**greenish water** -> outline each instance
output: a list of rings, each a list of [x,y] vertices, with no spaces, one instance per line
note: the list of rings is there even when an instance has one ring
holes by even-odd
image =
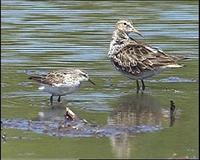
[[[28,159],[51,158],[55,159],[82,158],[190,158],[199,157],[198,130],[198,104],[198,32],[198,1],[180,1],[176,2],[138,1],[131,2],[125,1],[98,1],[94,2],[86,1],[47,1],[2,0],[2,8],[1,71],[1,88],[2,94],[1,117],[7,119],[23,119],[38,120],[38,112],[44,112],[48,121],[58,117],[62,117],[65,109],[62,105],[52,110],[49,103],[49,94],[37,91],[38,85],[27,79],[27,73],[34,72],[40,72],[68,67],[78,67],[87,71],[96,85],[95,87],[86,82],[81,88],[79,92],[63,97],[63,103],[73,110],[76,114],[90,122],[102,126],[112,123],[120,125],[159,125],[163,128],[158,131],[131,135],[125,134],[119,137],[58,137],[15,129],[3,129],[0,133],[6,133],[7,143],[2,142],[2,158],[7,159]],[[183,55],[191,59],[182,62],[183,68],[166,71],[146,81],[147,89],[144,95],[136,95],[136,83],[124,77],[114,69],[107,58],[107,54],[115,22],[122,18],[132,19],[136,27],[144,36],[146,42],[161,48],[168,54]],[[174,101],[178,112],[173,126],[169,128],[169,119],[164,113],[169,110],[170,100]]]

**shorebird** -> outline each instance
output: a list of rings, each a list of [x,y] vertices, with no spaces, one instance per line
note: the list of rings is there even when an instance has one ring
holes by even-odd
[[[127,20],[120,20],[116,23],[115,30],[113,33],[112,40],[110,43],[110,48],[108,54],[108,56],[115,68],[123,74],[131,79],[136,80],[137,88],[137,93],[139,92],[140,88],[139,84],[139,80],[141,80],[142,86],[142,93],[145,89],[144,79],[151,77],[155,75],[168,68],[175,68],[182,67],[182,65],[177,64],[177,61],[181,58],[177,57],[168,55],[164,53],[161,49],[157,48],[136,40],[131,37],[129,33],[135,33],[143,37],[139,31],[135,28],[133,26],[131,22]]]
[[[64,70],[52,71],[44,75],[33,75],[28,78],[36,81],[39,82],[41,86],[38,89],[42,91],[47,92],[51,94],[50,100],[51,106],[53,103],[53,96],[58,96],[58,97],[57,101],[60,102],[61,100],[61,96],[63,96],[72,93],[77,90],[80,86],[82,81],[89,81],[94,85],[96,84],[92,81],[90,79],[87,73],[78,69],[68,69]]]

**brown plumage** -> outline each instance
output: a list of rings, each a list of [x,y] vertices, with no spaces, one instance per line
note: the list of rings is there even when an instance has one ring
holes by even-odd
[[[53,72],[49,72],[47,75],[39,76],[30,76],[29,79],[31,79],[43,84],[51,85],[56,84],[64,83],[65,79],[64,74],[63,76],[64,72],[66,74],[70,74],[67,72],[62,71],[57,72],[55,71],[51,71]],[[71,80],[70,78],[69,80]]]
[[[135,44],[129,43],[129,44],[125,46],[121,49],[115,54],[113,55],[111,59],[117,69],[128,74],[130,74],[134,76],[138,76],[138,78],[139,80],[141,75],[141,78],[143,74],[148,71],[155,71],[160,69],[161,68],[165,68],[172,65],[179,67],[180,66],[176,64],[176,60],[175,58],[158,51],[155,53],[151,50],[147,48],[143,45],[139,44]]]
[[[121,20],[116,23],[116,29],[113,34],[111,43],[110,44],[110,49],[108,53],[108,56],[115,67],[116,69],[127,76],[132,79],[135,79],[137,83],[137,93],[139,90],[139,85],[138,80],[142,80],[142,91],[143,89],[144,91],[145,87],[143,80],[154,75],[159,73],[163,70],[169,68],[173,68],[182,67],[181,65],[177,64],[177,61],[181,59],[180,57],[171,56],[166,54],[161,50],[144,43],[136,40],[129,36],[129,33],[133,32],[138,34],[141,36],[140,32],[135,29],[132,25],[130,21],[125,20]]]

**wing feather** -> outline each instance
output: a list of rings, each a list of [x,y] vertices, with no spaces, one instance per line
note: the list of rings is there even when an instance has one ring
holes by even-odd
[[[129,44],[120,49],[117,53],[113,55],[112,60],[117,69],[134,75],[141,74],[146,71],[149,71],[158,69],[160,67],[169,65],[176,64],[176,60],[171,56],[168,55],[164,53],[160,49],[154,48],[148,45],[141,44],[129,43]]]
[[[66,84],[66,77],[67,77],[69,81],[67,82],[70,83],[70,80],[73,80],[72,71],[73,70],[64,70],[62,71],[54,71],[50,72],[45,75],[39,76],[32,76],[28,79],[32,79],[40,83],[54,86],[58,86],[62,84]]]

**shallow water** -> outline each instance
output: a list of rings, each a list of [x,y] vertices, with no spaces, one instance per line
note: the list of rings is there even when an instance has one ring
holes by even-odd
[[[107,125],[100,125],[89,122],[86,119],[80,118],[77,114],[74,120],[64,118],[65,113],[66,112],[59,108],[63,108],[67,105],[59,104],[51,109],[46,109],[41,112],[38,112],[38,116],[35,120],[15,119],[2,119],[2,128],[14,128],[31,131],[39,133],[47,134],[53,136],[86,137],[100,137],[107,136],[105,137],[116,136],[121,136],[125,134],[132,135],[149,132],[154,132],[173,125],[175,121],[175,116],[177,119],[180,114],[180,110],[176,110],[176,116],[172,113],[170,115],[170,110],[164,109],[160,104],[160,103],[150,96],[145,94],[137,95],[131,95],[133,94],[121,97],[114,108],[110,113],[107,118]]]
[[[165,158],[198,157],[198,76],[198,6],[196,1],[161,2],[153,1],[136,1],[132,2],[124,1],[119,2],[111,1],[98,1],[94,2],[84,1],[59,1],[7,0],[2,0],[2,45],[1,66],[2,104],[1,108],[3,120],[26,122],[30,120],[34,123],[52,122],[56,120],[62,120],[66,106],[73,110],[80,118],[85,119],[97,130],[104,129],[101,136],[90,136],[86,138],[83,133],[80,137],[66,136],[51,136],[44,134],[39,134],[34,130],[27,130],[27,128],[9,129],[4,128],[1,132],[6,134],[7,139],[6,143],[2,143],[2,156],[6,158],[72,158]],[[119,74],[112,66],[107,58],[107,54],[115,22],[123,17],[133,20],[134,26],[145,36],[145,42],[152,44],[169,54],[186,56],[191,59],[183,61],[184,67],[167,71],[146,81],[147,88],[144,94],[136,95],[136,83]],[[38,91],[37,84],[27,79],[30,73],[41,73],[51,70],[62,69],[66,67],[76,67],[86,70],[97,86],[92,86],[88,83],[83,84],[79,91],[70,95],[63,97],[62,104],[55,103],[54,110],[49,105],[49,94]],[[174,124],[170,127],[169,111],[170,100],[174,101],[177,109]],[[121,136],[115,136],[117,129],[124,128],[138,127],[132,134],[122,132]],[[134,38],[141,39],[136,34]],[[42,112],[44,117],[38,117]],[[158,127],[154,131],[151,127]],[[46,143],[50,145],[42,147]],[[13,150],[14,145],[18,147]]]

